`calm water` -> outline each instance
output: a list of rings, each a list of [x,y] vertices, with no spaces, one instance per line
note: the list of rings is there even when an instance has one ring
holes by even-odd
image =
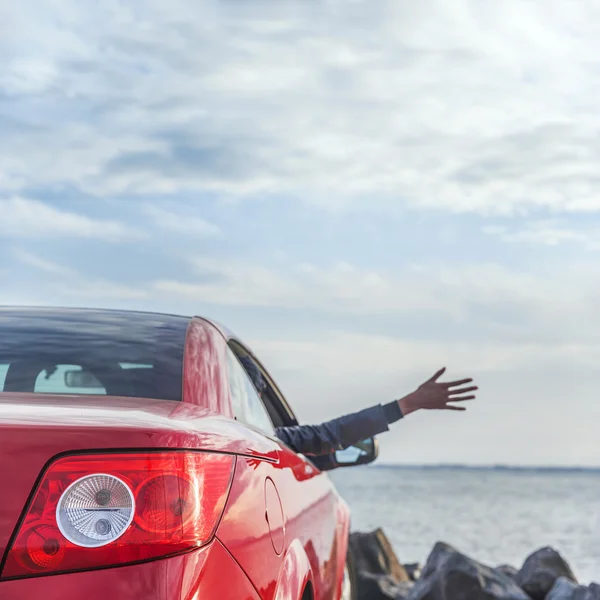
[[[434,543],[439,540],[447,542],[476,559],[493,566],[503,563],[512,564],[518,568],[531,551],[545,545],[552,545],[565,556],[582,582],[600,581],[600,472],[562,472],[430,469],[409,469],[389,467],[342,468],[330,476],[352,509],[353,529],[368,530],[382,526],[393,543],[401,562],[424,562]]]

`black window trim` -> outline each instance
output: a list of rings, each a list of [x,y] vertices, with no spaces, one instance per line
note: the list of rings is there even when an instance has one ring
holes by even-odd
[[[247,355],[251,357],[260,370],[272,393],[268,395],[266,400],[259,397],[265,406],[265,408],[273,421],[273,411],[278,418],[279,423],[274,423],[275,427],[282,426],[291,426],[298,425],[298,421],[290,406],[272,378],[262,364],[248,348],[237,339],[232,338],[228,340],[228,345],[238,360],[240,356]]]

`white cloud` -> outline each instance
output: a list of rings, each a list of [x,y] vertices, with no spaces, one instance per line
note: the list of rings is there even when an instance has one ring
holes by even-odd
[[[600,147],[595,131],[600,124],[599,83],[591,57],[600,51],[600,20],[592,3],[570,4],[559,0],[491,3],[394,0],[358,1],[343,11],[339,2],[272,4],[249,0],[241,10],[238,3],[194,3],[184,0],[172,3],[167,12],[158,0],[144,3],[143,20],[134,6],[116,9],[102,5],[85,11],[73,0],[63,0],[36,14],[18,12],[10,39],[9,90],[15,96],[14,119],[30,126],[1,137],[0,158],[6,181],[34,184],[67,183],[98,194],[175,193],[186,190],[215,191],[221,194],[290,194],[325,208],[371,207],[391,212],[400,204],[459,212],[514,214],[539,208],[560,211],[600,211],[595,181]],[[37,112],[26,102],[35,92]]]
[[[77,301],[83,301],[87,302],[92,298],[95,304],[99,301],[114,300],[123,301],[144,299],[148,297],[148,292],[143,285],[139,287],[117,283],[101,278],[83,276],[75,270],[66,265],[41,257],[33,253],[17,249],[13,253],[14,257],[22,263],[53,276],[48,286],[50,293],[43,296],[61,297],[61,301],[65,298]],[[29,298],[26,303],[32,303]],[[40,303],[39,299],[33,303]]]
[[[488,234],[497,236],[504,241],[511,243],[522,243],[547,246],[556,246],[567,243],[580,245],[589,250],[600,250],[600,229],[596,227],[587,225],[573,226],[563,221],[554,219],[535,221],[523,224],[519,224],[509,227],[501,225],[492,225],[484,226],[483,231]]]
[[[179,213],[167,210],[156,206],[150,205],[145,207],[145,211],[154,221],[156,225],[160,227],[176,233],[189,234],[202,237],[211,237],[218,236],[221,232],[220,228],[216,225],[200,217],[194,216],[190,214],[190,209],[188,206],[186,213]]]
[[[114,300],[125,302],[131,300],[143,300],[148,298],[148,291],[142,286],[138,288],[134,286],[116,283],[105,279],[82,279],[77,281],[73,281],[68,287],[55,285],[55,292],[62,296],[79,302],[83,301],[88,302],[92,301],[94,306],[98,305],[99,301]]]
[[[4,89],[7,93],[16,95],[26,93],[39,93],[49,88],[57,77],[56,66],[43,60],[31,59],[17,59],[9,65],[9,67],[0,77],[0,89]]]
[[[25,264],[50,274],[66,277],[72,277],[77,274],[68,266],[51,261],[26,251],[18,250],[14,252],[15,257],[21,262]]]
[[[343,312],[391,311],[395,312],[419,309],[432,309],[439,306],[439,301],[421,286],[415,286],[385,277],[376,271],[368,271],[357,269],[346,263],[340,263],[329,268],[320,268],[314,265],[298,264],[283,264],[270,268],[241,261],[216,260],[204,258],[193,260],[198,276],[194,281],[161,280],[154,283],[154,287],[161,292],[205,302],[226,305],[325,309]]]
[[[58,237],[94,238],[114,241],[132,239],[138,239],[142,234],[138,231],[118,221],[102,219],[96,219],[80,214],[59,209],[46,203],[21,197],[13,197],[8,199],[0,199],[0,234],[9,237],[21,238]]]
[[[533,341],[520,343],[492,341],[477,342],[460,340],[427,340],[399,339],[380,335],[325,331],[315,340],[309,341],[256,339],[253,343],[260,355],[277,364],[284,371],[302,373],[319,371],[335,381],[351,372],[356,379],[365,378],[392,379],[402,372],[405,379],[416,374],[424,379],[434,373],[437,368],[444,366],[448,367],[450,376],[463,377],[474,364],[480,373],[514,373],[522,371],[523,367],[540,369],[545,366],[576,362],[581,366],[592,368],[600,362],[600,343],[580,343],[550,344]]]
[[[561,278],[553,267],[546,273],[514,271],[496,263],[463,265],[431,265],[396,271],[360,269],[344,263],[327,268],[303,264],[283,264],[269,268],[243,262],[204,259],[195,261],[198,276],[190,280],[159,280],[152,283],[150,294],[165,301],[189,303],[190,307],[206,304],[222,306],[281,308],[312,311],[345,319],[351,329],[353,317],[366,320],[371,328],[378,322],[419,319],[419,329],[433,339],[446,339],[448,335],[458,336],[457,340],[472,341],[486,337],[500,343],[504,340],[541,343],[569,343],[600,340],[600,320],[597,315],[598,292],[594,284],[600,274],[593,265],[561,271]]]

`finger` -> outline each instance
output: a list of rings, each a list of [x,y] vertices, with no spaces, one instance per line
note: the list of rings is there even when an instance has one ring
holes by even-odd
[[[471,378],[465,378],[467,379],[458,380],[446,383],[443,384],[448,388],[460,386],[466,384],[470,383],[474,380]]]
[[[477,391],[479,387],[475,386],[471,386],[469,387],[461,388],[454,390],[448,392],[450,396],[462,394],[470,392]]]
[[[463,396],[453,397],[446,401],[448,402],[458,402],[472,400],[476,399],[476,395],[468,395],[467,396]]]
[[[466,411],[466,409],[465,407],[461,407],[448,405],[445,408],[445,410],[458,411],[462,411],[460,412]]]
[[[435,382],[443,375],[446,370],[446,367],[443,367],[434,374],[428,381],[429,382]]]

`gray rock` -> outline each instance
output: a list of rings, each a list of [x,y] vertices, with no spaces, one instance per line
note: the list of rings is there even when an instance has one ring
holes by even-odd
[[[502,565],[498,567],[497,566],[495,570],[509,577],[513,580],[517,580],[516,579],[518,572],[518,571],[515,567],[508,565]]]
[[[578,586],[570,580],[563,577],[557,579],[546,598],[546,600],[572,600]]]
[[[410,592],[414,586],[414,582],[404,582],[396,585],[396,595],[394,600],[408,600]]]
[[[386,575],[369,573],[361,570],[358,574],[358,580],[357,584],[358,590],[358,597],[370,600],[406,600],[414,584],[411,582],[395,582],[392,577]]]
[[[544,600],[558,579],[563,577],[576,583],[576,579],[569,565],[556,550],[549,547],[545,547],[535,552],[527,558],[516,579],[517,584],[534,600]]]
[[[410,578],[405,569],[400,563],[387,536],[380,528],[372,532],[364,533],[357,532],[350,535],[350,548],[356,572],[358,597],[373,600],[404,600],[412,584]]]
[[[412,564],[403,564],[404,568],[410,580],[414,582],[418,580],[421,576],[422,566],[418,563],[414,563]]]
[[[567,578],[562,577],[557,580],[549,593],[546,597],[546,600],[600,600],[600,585],[596,584],[592,584],[588,586],[577,585]]]
[[[496,570],[475,561],[446,544],[439,542],[435,546],[428,559],[420,578],[408,596],[408,600],[529,600],[528,596],[522,591],[510,577]]]

